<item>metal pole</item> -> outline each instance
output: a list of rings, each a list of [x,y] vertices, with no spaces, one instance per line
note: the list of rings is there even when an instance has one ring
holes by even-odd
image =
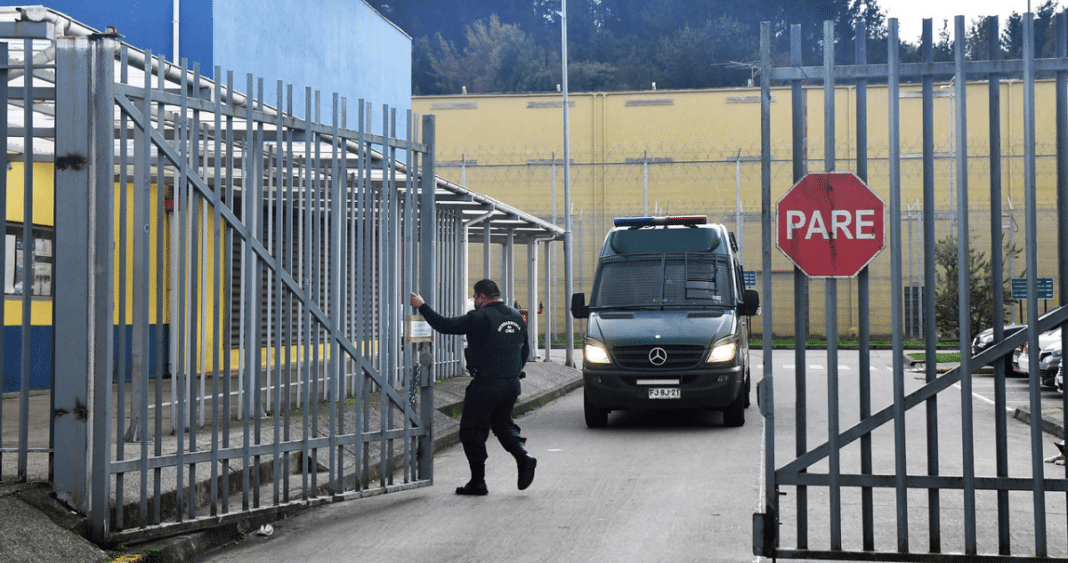
[[[970,292],[970,268],[965,267],[969,262],[967,143],[967,125],[966,100],[967,80],[964,68],[966,57],[965,21],[963,16],[955,16],[955,50],[956,70],[955,81],[956,99],[957,141],[956,146],[958,209],[958,278],[959,334],[961,359],[962,437],[964,512],[965,554],[977,553],[974,459],[972,396],[972,379],[969,348],[971,339],[970,312],[971,307]]]
[[[571,211],[569,126],[568,83],[567,18],[567,0],[561,0],[562,59],[563,133],[564,161],[563,165],[564,179],[564,207],[566,215],[566,224],[564,236],[565,272],[565,298],[569,300],[574,291],[572,238],[573,234],[573,220]],[[565,314],[565,365],[569,367],[575,367],[574,354],[574,318],[568,309]]]
[[[890,19],[888,39],[888,131],[891,234],[891,277],[892,281],[891,300],[892,329],[893,337],[895,448],[898,552],[908,552],[907,488],[905,483],[906,463],[904,384],[902,338],[902,296],[900,278],[901,268],[900,177],[899,48],[897,19]]]
[[[1068,258],[1064,255],[1068,247],[1068,222],[1063,215],[1063,210],[1068,208],[1068,113],[1065,108],[1068,103],[1068,72],[1060,71],[1056,75],[1056,97],[1057,109],[1056,113],[1057,173],[1057,209],[1062,211],[1058,215],[1058,265],[1059,299],[1061,307],[1068,303]],[[1056,26],[1057,31],[1056,46],[1057,57],[1063,60],[1068,54],[1068,14],[1062,12],[1057,15]],[[1068,424],[1068,395],[1062,394],[1062,424]],[[1068,342],[1068,334],[1061,330],[1062,350]],[[1000,216],[998,226],[1000,232]]]
[[[990,159],[990,187],[991,207],[990,218],[993,303],[993,326],[994,342],[1000,342],[1004,337],[1004,323],[1003,236],[1001,194],[1002,157],[1001,148],[1000,76],[992,72],[988,78]],[[994,365],[995,373],[995,405],[996,463],[998,478],[1009,477],[1008,468],[1005,363],[999,359]],[[1009,495],[1007,490],[999,490],[997,494],[998,518],[999,554],[1008,556],[1011,552],[1011,535],[1009,521]],[[999,27],[997,15],[987,19],[988,59],[994,61],[1001,58],[1001,49],[997,39]],[[1063,106],[1058,104],[1057,126],[1060,133],[1063,123]],[[1058,80],[1058,97],[1060,104],[1064,103],[1060,88],[1062,81]],[[1058,30],[1063,31],[1063,21],[1058,22]]]
[[[763,537],[753,539],[760,542],[760,553],[765,556],[773,555],[778,543],[778,492],[775,482],[775,457],[773,361],[771,336],[773,332],[772,300],[767,298],[762,306],[763,374],[759,389],[759,406],[764,419],[764,516],[762,522]],[[771,23],[765,20],[761,25],[760,43],[761,47],[761,147],[762,255],[762,288],[766,297],[772,294],[772,275],[771,242],[772,238],[771,159],[770,73],[771,69]]]
[[[65,108],[71,126],[57,129],[56,148],[60,154],[88,154],[86,167],[56,167],[56,200],[65,204],[56,206],[56,283],[65,289],[57,294],[53,322],[57,342],[63,342],[65,360],[55,364],[56,457],[54,483],[58,498],[90,515],[90,531],[93,541],[105,542],[110,532],[109,505],[110,459],[109,434],[112,375],[114,240],[112,225],[115,211],[113,203],[114,106],[113,89],[116,42],[109,38],[61,38],[57,42],[57,107]],[[32,51],[32,43],[27,39],[26,52]],[[24,293],[32,290],[24,284]]]
[[[838,444],[839,431],[838,358],[838,293],[837,280],[829,277],[825,283],[825,298],[828,375],[827,389],[828,397],[828,426],[829,468],[830,550],[837,551],[842,549],[841,520],[840,455]],[[835,146],[835,122],[834,25],[833,21],[824,21],[824,95],[825,111],[824,132],[825,138],[824,157],[825,171],[830,172],[835,170],[836,161]]]
[[[423,158],[420,210],[420,270],[419,283],[421,295],[432,295],[436,287],[435,238],[437,231],[437,212],[435,202],[435,187],[436,183],[435,160],[436,128],[434,115],[422,116],[423,142],[428,148]],[[419,478],[433,482],[433,446],[432,433],[429,429],[419,437]],[[420,371],[422,378],[418,383],[420,390],[421,418],[426,425],[430,426],[433,416],[433,391],[430,366]]]
[[[643,214],[647,216],[648,214],[648,152],[647,149],[644,153],[643,162]]]
[[[1035,143],[1035,100],[1034,27],[1033,14],[1029,12],[1023,17],[1023,54],[1024,76],[1023,80],[1024,98],[1024,185],[1025,191],[1027,290],[1030,297],[1027,302],[1029,327],[1028,345],[1031,352],[1029,361],[1030,385],[1030,412],[1041,412],[1041,399],[1038,369],[1039,352],[1037,322],[1038,317],[1037,280],[1037,213]],[[1035,556],[1045,557],[1047,553],[1046,536],[1046,509],[1044,484],[1044,463],[1041,455],[1033,454],[1032,458],[1033,500],[1035,540]],[[1041,452],[1043,432],[1041,425],[1041,417],[1036,416],[1031,419],[1031,442],[1032,452]]]
[[[860,394],[860,421],[871,416],[870,301],[870,281],[869,268],[864,267],[859,274],[858,286],[859,360]],[[868,182],[867,79],[858,79],[856,85],[856,119],[857,175],[862,181]],[[870,551],[874,549],[874,509],[873,490],[870,486],[861,489],[862,501],[862,524],[863,548]],[[855,58],[858,65],[867,65],[866,43],[867,33],[865,22],[861,21],[856,26]],[[861,470],[864,475],[873,473],[872,435],[868,434],[861,438]]]
[[[795,453],[799,456],[807,451],[807,364],[805,360],[807,352],[808,278],[796,265],[793,272],[795,355]],[[806,173],[806,137],[805,93],[802,81],[796,80],[791,83],[792,97],[793,182],[797,183]],[[796,490],[797,544],[798,549],[806,549],[808,545],[808,490],[806,486],[798,486]],[[791,25],[791,66],[802,67],[801,25]]]
[[[925,75],[922,79],[922,97],[923,195],[923,251],[924,263],[923,270],[924,280],[922,296],[923,306],[923,334],[926,339],[925,354],[933,358],[937,353],[937,339],[935,309],[936,270],[935,261],[935,198],[933,76]],[[938,416],[938,401],[936,393],[926,402],[927,438],[927,474],[933,476],[939,475]],[[929,552],[941,552],[940,524],[940,495],[937,489],[928,489]],[[931,18],[923,20],[922,59],[925,63],[933,63],[933,27]],[[925,362],[925,381],[929,383],[937,379],[936,362]]]
[[[744,252],[744,223],[742,217],[741,187],[740,184],[740,150],[739,148],[736,157],[736,193],[735,232],[738,243],[739,253],[739,261],[745,265]]]

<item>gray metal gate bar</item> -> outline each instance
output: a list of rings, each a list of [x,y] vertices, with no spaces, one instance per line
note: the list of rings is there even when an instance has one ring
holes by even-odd
[[[870,302],[869,269],[866,265],[859,274],[858,284],[859,361],[860,401],[859,415],[861,420],[871,415],[871,371],[870,348]],[[865,184],[868,180],[867,119],[867,79],[856,79],[856,174]],[[862,542],[864,550],[874,550],[874,500],[872,487],[864,487],[861,491]],[[865,23],[861,21],[857,25],[855,33],[855,58],[857,64],[867,64],[867,31]],[[872,474],[872,441],[870,435],[865,435],[861,440],[861,472],[868,475]]]
[[[1000,91],[1000,74],[992,73],[988,77],[990,161],[990,203],[991,263],[999,265],[1003,264],[1001,164]],[[996,362],[994,366],[995,372],[995,428],[997,477],[1008,478],[1008,465],[1005,362]],[[998,512],[998,535],[999,555],[1011,554],[1010,516],[1008,491],[999,490],[997,494]],[[1002,315],[994,315],[993,335],[996,342],[1004,339],[1004,319]],[[994,267],[992,271],[992,288],[1004,287],[1003,267]],[[995,60],[1002,58],[999,42],[988,40],[988,59]],[[1004,294],[1000,291],[993,291],[993,310],[1004,311]],[[997,37],[998,17],[987,18],[986,25],[988,37]],[[1062,124],[1058,117],[1058,128]]]
[[[1068,106],[1068,71],[1059,70],[1055,78],[1056,99],[1057,189],[1057,208],[1062,213],[1058,218],[1058,249],[1062,250],[1058,255],[1059,303],[1062,306],[1068,305],[1068,258],[1063,251],[1068,245],[1068,220],[1064,220],[1063,211],[1068,208]],[[1068,57],[1068,13],[1057,13],[1056,26],[1057,31],[1056,44],[1056,55],[1060,58]],[[1062,393],[1062,427],[1068,427],[1068,394]],[[1068,335],[1062,330],[1061,338],[1062,352],[1068,342]],[[1068,478],[1068,467],[1064,474]]]
[[[922,80],[923,199],[924,293],[923,297],[925,348],[926,357],[936,357],[937,352],[935,287],[936,283],[935,254],[935,211],[934,140],[933,75],[925,75]],[[926,432],[927,447],[926,456],[928,475],[937,475],[939,471],[938,424],[938,396],[932,396],[925,405],[927,427]],[[929,540],[928,548],[932,552],[941,552],[941,497],[938,489],[928,489],[928,496]],[[931,19],[924,19],[921,46],[923,62],[932,64],[934,59],[933,27]],[[925,362],[925,382],[930,383],[937,379],[937,362]]]
[[[1024,140],[1024,176],[1026,209],[1027,281],[1029,295],[1037,295],[1037,210],[1035,156],[1035,128],[1034,83],[1035,75],[1033,14],[1025,14],[1023,21],[1023,56],[1024,78],[1023,90]],[[1035,554],[1042,557],[1047,556],[1045,506],[1045,493],[1041,484],[1044,474],[1043,460],[1040,455],[1033,455],[1032,460],[1032,474],[1034,481],[1033,497],[1035,538]],[[1031,380],[1030,391],[1031,412],[1041,412],[1040,383],[1038,373],[1038,333],[1034,323],[1030,323],[1029,334],[1029,349],[1033,351],[1030,361],[1029,371]],[[1039,417],[1032,417],[1031,430],[1032,452],[1040,452],[1042,433]],[[1028,299],[1028,319],[1038,318],[1038,299]]]
[[[777,530],[779,515],[778,492],[775,475],[775,436],[773,360],[773,346],[766,335],[763,340],[763,376],[758,387],[758,403],[764,419],[764,468],[765,472],[764,489],[764,513],[754,515],[754,552],[759,553],[773,553],[778,546]],[[762,240],[771,241],[772,206],[771,199],[771,144],[770,140],[771,122],[770,112],[771,48],[771,22],[762,22],[760,39],[761,51],[760,67],[761,91],[761,196]],[[765,242],[762,249],[762,288],[772,288],[772,276],[771,245]],[[773,308],[771,300],[766,300],[762,307],[762,334],[773,335]]]
[[[804,273],[795,265],[793,272],[794,291],[795,377],[796,410],[795,415],[795,455],[802,455],[807,449],[807,355],[808,281]],[[792,105],[793,183],[799,182],[806,172],[807,138],[806,99],[802,81],[796,79],[792,84]],[[800,486],[796,492],[797,532],[798,546],[805,549],[808,545],[808,490]],[[791,64],[802,65],[801,25],[791,25]]]
[[[837,443],[839,430],[838,331],[838,284],[836,278],[826,278],[825,283],[825,297],[828,374],[827,390],[828,418],[828,433],[831,449],[828,471],[830,478],[829,494],[830,516],[830,544],[833,551],[842,549],[841,526],[841,491],[838,480],[840,473],[840,459]],[[834,25],[832,21],[825,21],[823,27],[824,55],[824,167],[827,172],[836,171],[835,130],[835,122]]]
[[[970,317],[971,309],[970,291],[960,290],[958,294],[958,299],[961,383],[962,462],[964,481],[964,548],[966,554],[977,554],[975,490],[974,483],[975,471],[972,400],[972,378],[970,345],[971,339]],[[966,116],[967,83],[963,68],[967,43],[963,16],[955,16],[955,49],[956,73],[954,78],[956,125],[956,147],[958,211],[957,251],[958,261],[958,281],[960,289],[970,287],[970,267],[964,268],[965,263],[970,265],[969,238],[968,160],[967,156],[968,144]]]
[[[908,499],[905,482],[907,471],[907,453],[905,439],[904,377],[902,356],[903,351],[901,315],[902,311],[901,263],[900,200],[900,138],[899,77],[898,29],[896,19],[890,19],[887,42],[888,72],[888,133],[890,229],[891,247],[891,300],[894,397],[893,405],[895,437],[895,458],[897,525],[897,537],[898,551],[907,552],[909,543],[907,522],[908,508]]]

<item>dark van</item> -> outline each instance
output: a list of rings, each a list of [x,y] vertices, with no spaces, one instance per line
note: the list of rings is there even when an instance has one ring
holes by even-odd
[[[584,344],[583,365],[585,422],[591,428],[606,426],[609,411],[625,409],[722,409],[726,426],[743,426],[751,388],[748,347],[750,316],[758,312],[759,296],[755,290],[746,290],[734,236],[721,224],[708,224],[705,216],[618,218],[603,242],[588,306],[583,292],[572,296],[571,310],[574,317],[588,319]]]

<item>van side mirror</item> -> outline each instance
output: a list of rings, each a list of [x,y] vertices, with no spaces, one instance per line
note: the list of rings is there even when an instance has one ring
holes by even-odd
[[[584,293],[576,293],[572,295],[570,310],[573,316],[574,317],[584,319],[589,317],[589,307],[586,305]]]
[[[756,290],[750,289],[745,289],[743,296],[743,302],[739,307],[739,312],[741,315],[750,316],[755,315],[759,311],[760,301],[759,294]]]

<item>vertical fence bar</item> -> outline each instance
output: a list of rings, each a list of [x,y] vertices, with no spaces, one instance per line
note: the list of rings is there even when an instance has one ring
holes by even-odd
[[[1037,320],[1039,316],[1037,293],[1037,211],[1035,155],[1035,58],[1033,14],[1029,12],[1023,16],[1023,56],[1024,174],[1026,209],[1026,257],[1027,267],[1028,311],[1029,333],[1030,413],[1041,412],[1041,400],[1038,364],[1040,348],[1038,344]],[[1044,466],[1042,456],[1042,438],[1041,417],[1035,415],[1031,420],[1031,434],[1035,551],[1036,556],[1045,557],[1047,553],[1044,478]]]
[[[1056,97],[1056,148],[1057,184],[1058,234],[1057,252],[1058,260],[1059,303],[1062,307],[1068,304],[1068,245],[1068,220],[1064,215],[1064,210],[1068,209],[1068,71],[1061,70],[1056,73],[1055,83]],[[1057,14],[1056,25],[1057,34],[1056,41],[1056,56],[1063,61],[1068,55],[1068,14],[1062,12]],[[1062,427],[1068,427],[1068,394],[1062,393]],[[1061,334],[1062,352],[1068,342],[1068,333],[1062,329]],[[1000,263],[998,261],[996,270],[1000,271]],[[1000,215],[997,223],[1000,230]],[[1064,474],[1068,477],[1068,466]],[[997,29],[996,20],[993,29]],[[1006,522],[1006,535],[1008,527]]]
[[[9,104],[9,96],[7,88],[2,88],[0,92],[0,110],[3,114],[0,118],[0,139],[8,139],[8,121],[11,116],[11,108]],[[9,42],[0,42],[0,83],[8,85],[11,60],[9,60]],[[0,217],[7,218],[7,196],[9,188],[7,174],[1,174],[0,179]],[[3,400],[0,396],[0,480],[3,476],[4,443],[3,436]],[[0,170],[7,170],[10,165],[8,151],[0,151]],[[0,245],[0,263],[7,264],[7,243]],[[49,455],[49,479],[53,481],[54,475],[53,468],[54,454]],[[6,307],[6,299],[0,298],[0,318],[4,318]],[[0,346],[0,366],[4,365],[5,357],[3,346]],[[50,446],[54,453],[55,442],[54,430],[50,436]],[[53,404],[51,409],[50,422],[54,423],[55,409]],[[3,378],[0,376],[0,394],[3,393]],[[53,376],[53,386],[52,399],[53,403],[55,398],[54,385],[55,379]],[[6,222],[4,232],[6,239]],[[50,424],[53,429],[55,424]]]
[[[127,237],[133,235],[135,248],[132,261],[137,275],[137,266],[141,261],[141,257],[137,252],[143,243],[144,237],[128,230],[127,220],[129,213],[128,205],[131,194],[128,171],[127,134],[127,115],[120,111],[119,138],[119,165],[120,175],[115,181],[119,192],[117,240],[119,287],[116,301],[118,353],[117,365],[115,442],[116,446],[115,461],[125,460],[125,439],[124,432],[126,401],[126,381],[129,376],[131,381],[130,416],[131,431],[137,424],[134,414],[137,410],[137,399],[133,396],[138,394],[141,381],[139,370],[132,369],[135,364],[141,364],[142,357],[140,347],[131,343],[131,362],[125,361],[128,338],[126,314],[128,301],[126,289],[129,278],[127,270]],[[116,478],[116,492],[114,529],[120,530],[124,527],[123,516],[125,473],[117,473]],[[126,47],[122,46],[121,55],[122,62],[119,72],[120,83],[127,82]],[[133,225],[146,224],[147,216],[138,212],[140,207],[135,207]],[[134,307],[140,307],[142,301],[132,287],[130,298],[135,301]],[[147,332],[147,325],[141,334],[137,335],[139,345]],[[138,163],[149,158],[147,154],[137,159]],[[147,181],[141,188],[148,194]],[[137,315],[131,309],[131,315],[136,319]],[[142,198],[137,198],[136,206]]]
[[[0,91],[0,139],[8,139],[8,121],[11,116],[8,89],[3,87]],[[0,83],[9,84],[9,42],[0,42]],[[9,188],[7,174],[1,174],[0,179],[0,217],[5,217],[5,224],[4,235],[6,240],[7,196]],[[3,436],[3,378],[0,376],[0,480],[3,476],[4,443]],[[7,170],[9,165],[9,155],[6,150],[0,152],[0,170]],[[7,246],[5,240],[5,244],[0,244],[0,264],[7,264]],[[53,480],[54,476],[53,469],[54,454],[50,454],[49,461],[49,479]],[[6,307],[6,299],[0,297],[0,319],[4,318]],[[4,366],[5,356],[3,346],[0,346],[0,366]],[[55,409],[53,404],[51,409],[50,422],[54,423]],[[54,430],[50,437],[50,448],[54,449]],[[53,376],[53,383],[52,402],[55,397],[54,387],[55,379]],[[49,424],[53,429],[55,424]]]
[[[341,488],[337,463],[340,458],[337,442],[339,391],[342,367],[341,357],[342,349],[339,339],[341,335],[340,318],[341,259],[339,230],[342,223],[342,190],[344,182],[341,175],[338,161],[341,155],[341,146],[338,132],[340,125],[340,95],[335,92],[332,97],[331,138],[332,142],[331,151],[332,170],[329,180],[330,186],[329,250],[327,266],[329,297],[330,324],[327,328],[329,332],[329,348],[328,368],[330,377],[329,384],[329,423],[328,428],[329,438],[329,475],[328,479],[330,490],[336,494],[341,492]]]
[[[34,205],[33,191],[34,183],[33,148],[33,101],[32,91],[34,82],[33,65],[33,41],[27,38],[24,43],[23,80],[23,118],[24,128],[23,141],[26,152],[26,157],[23,171],[22,280],[21,304],[22,308],[21,331],[21,347],[19,411],[20,415],[18,434],[19,446],[17,475],[20,482],[28,479],[28,471],[30,386],[32,330],[33,258],[34,241],[33,237]]]
[[[904,400],[903,345],[901,336],[902,322],[901,264],[900,185],[899,45],[897,20],[893,18],[889,20],[888,40],[888,139],[891,233],[891,306],[893,341],[894,401],[895,455],[895,474],[897,517],[897,536],[898,552],[908,552],[908,521],[906,476],[905,409]]]
[[[222,227],[223,187],[222,173],[223,151],[222,91],[220,78],[222,74],[220,66],[215,66],[213,75],[215,79],[213,91],[214,113],[214,181],[212,188],[213,232],[212,268],[214,273],[211,295],[215,296],[214,312],[212,322],[213,343],[211,361],[214,374],[212,388],[211,434],[210,493],[210,515],[215,516],[219,515],[219,472],[220,468],[219,445],[221,420],[220,403],[224,402],[229,403],[230,398],[228,394],[220,396],[220,381],[222,377],[230,378],[230,374],[223,371],[221,354],[229,354],[229,350],[220,347],[221,332],[230,328],[222,324],[223,313],[219,308],[227,306],[226,301],[219,298],[224,295],[221,285],[224,270],[229,270],[229,263],[224,266],[222,249],[223,241],[221,234]]]
[[[923,240],[924,272],[923,311],[926,358],[936,358],[937,346],[935,289],[937,281],[935,254],[935,199],[934,142],[933,75],[925,74],[922,78],[922,118],[923,198]],[[936,395],[925,402],[926,417],[927,473],[930,477],[939,475],[938,400]],[[941,552],[940,515],[940,495],[938,489],[931,487],[928,492],[929,552]],[[931,64],[934,60],[933,26],[931,19],[923,19],[921,56],[924,63]],[[925,381],[929,383],[937,378],[937,362],[926,361],[925,366]]]
[[[775,481],[775,457],[773,351],[771,336],[773,332],[773,313],[772,300],[767,299],[762,307],[762,318],[763,376],[759,395],[761,412],[764,417],[764,517],[753,525],[762,531],[763,537],[753,539],[761,544],[753,546],[766,556],[773,554],[778,546],[778,490]],[[771,22],[761,22],[760,44],[761,48],[761,124],[761,179],[762,259],[762,287],[766,296],[772,295],[772,277],[771,242],[772,238],[771,163],[772,156],[770,139],[771,127],[770,103],[771,41]]]
[[[807,451],[807,354],[808,279],[801,269],[795,266],[793,272],[795,352],[795,453],[800,456]],[[805,93],[801,79],[791,83],[793,183],[799,182],[806,173],[806,139]],[[797,548],[804,549],[808,548],[808,488],[800,484],[796,487],[797,537]],[[790,43],[791,55],[791,65],[797,67],[802,65],[801,25],[791,25]],[[765,239],[765,244],[770,244],[770,239]],[[764,335],[765,340],[771,335]],[[770,295],[766,288],[765,294]]]
[[[1004,337],[1004,303],[1002,211],[1001,116],[1001,86],[999,73],[990,73],[988,77],[990,194],[991,209],[990,214],[991,254],[993,298],[993,342],[1001,342]],[[1009,474],[1008,465],[1005,363],[1000,357],[994,364],[995,376],[995,427],[996,469],[998,478],[1007,478]],[[999,555],[1009,555],[1011,551],[1009,492],[1000,488],[997,492]],[[998,16],[993,16],[986,19],[988,57],[992,62],[1001,59],[1001,50],[998,38]],[[1058,79],[1058,115],[1057,124],[1059,136],[1063,126],[1063,105],[1066,101],[1062,94],[1062,80]],[[1063,29],[1063,24],[1059,24],[1058,30]]]
[[[420,215],[421,236],[420,247],[420,293],[426,295],[437,286],[436,265],[434,259],[434,237],[438,230],[437,215],[434,192],[436,183],[435,162],[435,149],[436,140],[435,117],[431,115],[422,115],[423,142],[428,148],[423,157],[423,166],[420,171],[422,184],[421,188]],[[423,380],[419,382],[421,391],[420,398],[421,414],[424,430],[419,439],[419,478],[433,482],[433,456],[434,452],[432,439],[433,401],[433,388],[429,370],[422,370]],[[458,279],[454,274],[446,279]]]
[[[162,100],[165,89],[164,73],[165,69],[165,58],[161,55],[158,59],[156,66],[157,93],[151,92],[151,76],[146,76],[146,97],[150,101],[144,105],[147,118],[151,113],[151,99]],[[153,398],[155,411],[154,422],[154,437],[163,436],[163,379],[161,370],[154,386],[155,393]],[[157,151],[157,196],[160,202],[164,200],[166,175],[162,151]],[[153,472],[154,484],[153,499],[161,499],[162,479],[162,467],[156,467]],[[170,231],[175,234],[176,228],[174,218],[178,208],[178,197],[176,181],[172,191],[173,210],[170,225]],[[163,297],[163,284],[159,284],[156,300],[157,310],[157,321],[162,327]],[[157,238],[156,250],[161,269],[164,253],[165,237],[162,232]],[[157,524],[161,522],[161,502],[153,502],[152,523]],[[164,124],[165,103],[157,103],[156,115],[157,123]],[[162,456],[162,440],[154,439],[154,453],[156,457]],[[162,333],[157,338],[157,351],[162,363],[163,351]],[[176,331],[171,330],[168,344],[173,355],[176,349],[174,344]],[[157,209],[157,220],[162,226],[165,213],[160,205]],[[151,75],[151,53],[146,51],[146,61],[150,67],[145,70],[146,75]],[[173,307],[170,313],[171,327],[174,323],[177,313]],[[172,378],[172,383],[176,378],[176,371],[168,365]],[[173,268],[175,260],[172,252],[169,267]],[[142,452],[148,450],[143,444]],[[147,421],[144,432],[147,436]]]
[[[832,551],[842,550],[841,521],[840,455],[838,444],[839,430],[838,331],[838,284],[836,279],[828,277],[825,281],[825,297],[827,352],[828,433],[829,459],[830,547]],[[831,172],[836,169],[835,136],[835,125],[834,22],[829,20],[823,24],[824,66],[824,162],[826,171]]]
[[[105,541],[111,532],[107,524],[111,470],[109,430],[111,418],[111,404],[114,322],[113,318],[114,242],[114,66],[117,42],[109,38],[95,38],[91,40],[92,72],[92,149],[94,157],[91,161],[95,194],[90,201],[90,231],[94,244],[92,270],[96,278],[95,282],[92,321],[94,348],[92,362],[92,436],[91,477],[92,497],[91,536],[98,543]],[[27,91],[26,106],[32,107],[31,98]],[[23,367],[28,369],[29,357],[25,356]],[[24,292],[28,292],[29,286],[24,284]]]
[[[860,420],[864,420],[871,416],[870,305],[869,267],[865,266],[859,274],[858,284],[859,361],[860,403],[859,408]],[[867,79],[856,79],[856,174],[864,183],[868,182]],[[863,487],[861,491],[862,505],[862,541],[863,549],[869,551],[874,550],[874,524],[873,491],[872,487]],[[856,26],[855,65],[867,65],[867,34],[866,25],[862,20]],[[873,474],[871,433],[861,436],[861,473],[865,475]]]
[[[955,88],[957,188],[958,201],[958,228],[957,241],[959,329],[960,352],[962,424],[962,449],[964,508],[964,526],[965,554],[977,553],[975,490],[975,462],[974,455],[972,397],[972,378],[970,356],[971,327],[970,270],[963,265],[970,264],[969,255],[968,160],[967,116],[966,110],[967,76],[964,68],[966,57],[966,41],[964,16],[955,16]]]
[[[413,113],[407,109],[405,123],[405,142],[406,172],[404,179],[404,212],[403,276],[400,289],[395,295],[399,297],[404,295],[415,287],[416,279],[415,269],[418,264],[416,256],[416,239],[418,234],[414,216],[417,211],[413,208],[416,199],[414,178],[415,168],[415,153],[413,149]],[[402,383],[404,404],[399,406],[402,411],[403,445],[402,449],[404,482],[414,477],[409,470],[412,466],[413,452],[409,421],[414,406],[409,399],[415,399],[414,395],[409,395],[409,390],[414,391],[415,372],[412,360],[414,346],[405,340],[403,344],[404,353],[401,385]],[[401,326],[405,326],[404,318],[408,312],[401,299]]]

